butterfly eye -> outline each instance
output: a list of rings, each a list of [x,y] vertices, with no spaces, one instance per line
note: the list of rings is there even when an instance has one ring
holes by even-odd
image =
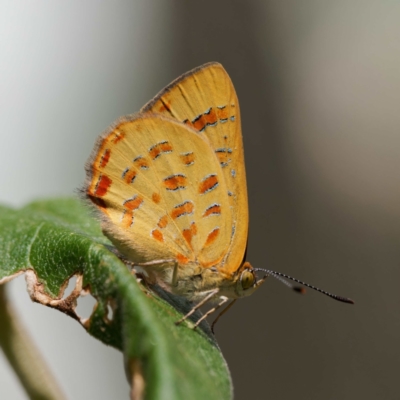
[[[253,273],[249,270],[247,269],[243,271],[243,272],[240,279],[242,288],[244,290],[246,290],[250,288],[254,285],[255,281],[255,277]]]

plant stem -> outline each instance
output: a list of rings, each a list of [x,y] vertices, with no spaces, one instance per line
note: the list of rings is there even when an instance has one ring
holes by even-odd
[[[0,285],[0,346],[14,370],[30,399],[39,400],[60,400],[65,399],[65,397],[35,345],[20,321],[15,310],[7,299],[5,285]]]

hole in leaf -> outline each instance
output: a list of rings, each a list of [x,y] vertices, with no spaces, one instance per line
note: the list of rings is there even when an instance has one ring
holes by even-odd
[[[79,296],[77,300],[77,306],[75,311],[81,320],[85,320],[90,318],[94,310],[97,305],[97,300],[89,293],[91,292],[87,292],[87,294]]]
[[[108,323],[112,322],[114,315],[115,306],[113,301],[109,299],[108,298],[106,305],[106,309],[107,313],[105,317],[107,323]]]
[[[108,311],[107,315],[107,319],[110,321],[112,321],[114,312],[110,304],[108,304],[107,307],[107,311]]]
[[[69,280],[67,286],[64,291],[62,298],[62,299],[66,299],[69,295],[70,296],[74,289],[75,289],[77,280],[77,276],[75,275],[73,275]]]

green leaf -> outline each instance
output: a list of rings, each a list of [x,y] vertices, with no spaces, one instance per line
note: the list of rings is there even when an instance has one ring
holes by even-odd
[[[207,324],[203,322],[197,330],[190,329],[194,322],[188,321],[178,326],[173,323],[192,307],[189,302],[165,292],[159,288],[140,285],[123,262],[110,251],[110,242],[103,236],[98,222],[90,217],[90,213],[79,201],[72,199],[56,199],[31,203],[18,211],[0,205],[0,280],[6,281],[22,271],[28,271],[28,290],[34,300],[61,310],[83,324],[89,333],[104,343],[123,351],[128,379],[139,392],[144,383],[144,399],[229,399],[232,395],[231,381],[227,365]],[[81,320],[75,311],[76,299],[84,288],[98,301],[89,320]],[[64,290],[70,278],[78,275],[76,290],[66,298],[62,299]]]

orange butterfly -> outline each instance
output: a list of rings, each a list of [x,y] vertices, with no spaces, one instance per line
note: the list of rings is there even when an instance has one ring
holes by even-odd
[[[189,316],[199,307],[211,299],[219,304],[203,316],[198,323],[229,300],[251,295],[265,280],[268,275],[293,279],[283,274],[266,270],[263,278],[257,280],[256,271],[245,259],[248,231],[248,204],[239,105],[235,90],[227,73],[219,63],[208,63],[184,74],[165,88],[138,113],[118,119],[98,141],[86,166],[87,180],[83,189],[87,198],[96,206],[102,221],[102,229],[123,257],[145,270],[147,274],[172,293],[185,297],[198,303],[181,321]],[[328,294],[342,301],[349,300]]]

